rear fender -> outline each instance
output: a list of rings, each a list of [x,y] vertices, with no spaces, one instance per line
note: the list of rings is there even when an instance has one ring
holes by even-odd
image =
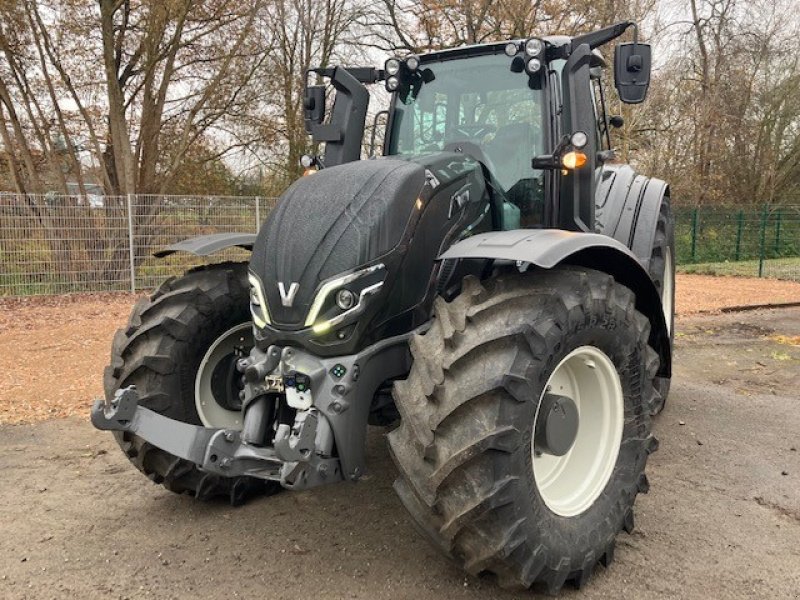
[[[635,293],[637,310],[647,317],[651,325],[649,344],[660,354],[659,376],[671,377],[671,351],[659,293],[647,272],[634,254],[622,243],[605,235],[550,229],[538,230],[520,230],[492,232],[471,237],[456,243],[440,256],[441,260],[464,259],[520,261],[532,264],[539,268],[550,269],[562,264],[575,265],[606,272]]]
[[[602,171],[596,194],[595,219],[595,230],[615,239],[630,249],[645,269],[649,271],[649,264],[659,214],[664,197],[669,195],[669,189],[665,181],[638,175],[629,165],[605,165]]]

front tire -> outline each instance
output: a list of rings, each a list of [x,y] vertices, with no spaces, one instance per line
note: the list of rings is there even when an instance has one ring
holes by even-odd
[[[552,271],[498,277],[483,284],[466,278],[461,295],[449,304],[437,299],[433,324],[428,332],[411,340],[414,362],[407,380],[395,383],[395,400],[402,417],[400,427],[389,434],[391,452],[401,474],[394,487],[423,534],[471,574],[493,573],[502,587],[526,588],[539,583],[555,594],[569,579],[579,586],[586,582],[597,562],[609,565],[619,529],[633,530],[633,504],[637,494],[646,491],[645,462],[657,445],[650,432],[650,414],[655,395],[653,381],[658,365],[658,355],[648,346],[649,322],[634,308],[634,294],[601,272],[562,267]],[[610,437],[619,434],[609,451],[611,462],[604,480],[591,482],[582,501],[570,502],[569,493],[548,493],[538,481],[536,415],[555,373],[565,360],[589,348],[586,358],[605,356],[620,390],[620,411],[611,411]],[[565,457],[586,451],[598,424],[581,419],[574,444]],[[590,392],[591,385],[583,390],[578,408],[588,415],[591,403],[603,397]],[[593,466],[575,470],[573,483],[578,495]]]
[[[239,342],[244,350],[252,336],[249,326],[249,291],[245,263],[222,263],[193,269],[181,277],[168,279],[150,297],[139,300],[134,307],[127,327],[116,332],[112,345],[111,363],[104,371],[105,396],[110,400],[117,390],[132,385],[136,386],[141,405],[167,417],[190,424],[236,429],[238,414],[232,404],[238,397],[234,390],[227,390],[226,385],[232,382],[233,357],[214,351],[221,348],[226,351]],[[129,432],[118,432],[114,435],[129,460],[148,478],[175,493],[192,495],[201,499],[224,496],[234,505],[244,502],[248,496],[278,490],[277,484],[248,477],[227,478],[202,472],[196,465],[158,448]]]

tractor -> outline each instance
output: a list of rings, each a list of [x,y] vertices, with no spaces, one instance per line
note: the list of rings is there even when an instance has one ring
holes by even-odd
[[[541,588],[556,594],[567,582],[582,587],[598,564],[609,566],[619,531],[632,532],[634,499],[649,489],[644,466],[658,444],[651,431],[652,418],[663,408],[670,386],[674,303],[673,220],[667,183],[640,175],[614,157],[609,131],[624,121],[607,113],[601,47],[633,28],[633,41],[615,43],[613,84],[623,104],[645,100],[652,64],[651,46],[637,41],[635,23],[622,22],[584,35],[533,37],[388,58],[382,67],[325,67],[309,69],[304,98],[305,126],[321,153],[301,158],[307,173],[285,191],[257,233],[212,234],[180,242],[158,253],[186,252],[205,257],[233,246],[250,250],[249,262],[209,262],[165,283],[134,306],[128,325],[116,333],[104,379],[106,398],[95,403],[91,416],[95,428],[112,431],[133,466],[170,491],[203,499],[223,496],[236,506],[250,496],[358,480],[364,475],[367,425],[383,426],[398,474],[394,488],[421,534],[470,574],[491,576],[504,588]],[[389,108],[374,114],[371,141],[366,140],[370,84],[386,88]]]

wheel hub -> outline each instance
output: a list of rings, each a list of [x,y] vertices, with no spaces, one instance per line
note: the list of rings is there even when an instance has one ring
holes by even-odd
[[[536,452],[558,456],[563,456],[572,448],[578,432],[579,418],[577,407],[574,401],[569,397],[556,394],[546,393],[542,399],[536,424],[534,443]]]
[[[241,415],[241,401],[238,397],[240,375],[236,369],[236,362],[242,352],[247,352],[253,345],[252,324],[248,322],[235,326],[219,336],[209,348],[199,366],[195,381],[195,406],[199,417],[204,426],[208,427],[240,430],[242,426]]]
[[[237,371],[236,366],[237,360],[242,357],[235,352],[223,357],[212,370],[210,385],[213,397],[220,406],[225,409],[231,411],[240,411],[242,407],[242,401],[239,394],[243,387],[241,383],[241,374]]]
[[[618,457],[624,423],[624,399],[620,377],[612,360],[601,350],[593,346],[581,346],[571,352],[559,362],[548,379],[536,413],[531,446],[533,473],[538,494],[550,510],[559,516],[568,517],[579,515],[591,507],[600,495],[611,477]]]

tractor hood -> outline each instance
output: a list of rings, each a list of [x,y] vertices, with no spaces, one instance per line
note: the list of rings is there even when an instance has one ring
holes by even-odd
[[[325,169],[296,181],[281,197],[259,232],[253,248],[250,269],[262,282],[272,326],[294,329],[302,327],[314,301],[317,291],[325,280],[368,264],[389,252],[399,244],[414,210],[414,205],[425,183],[425,169],[420,164],[396,159],[380,159],[353,162]]]

